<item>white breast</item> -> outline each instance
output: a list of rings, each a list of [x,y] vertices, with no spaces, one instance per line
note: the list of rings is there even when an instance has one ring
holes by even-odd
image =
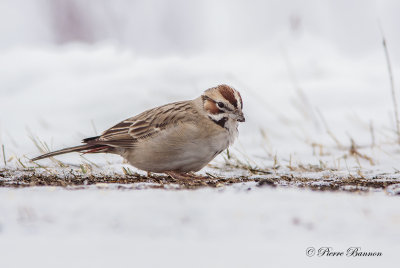
[[[238,137],[238,123],[236,120],[229,118],[227,122],[225,124],[225,128],[227,128],[229,133],[228,137],[229,143],[229,145],[232,145],[237,137]]]

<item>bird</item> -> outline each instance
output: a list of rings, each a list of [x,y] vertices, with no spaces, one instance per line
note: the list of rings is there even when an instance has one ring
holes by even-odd
[[[81,145],[66,148],[41,155],[30,160],[35,161],[54,156],[74,152],[79,152],[84,154],[95,153],[108,153],[120,155],[131,165],[141,170],[154,173],[163,173],[178,179],[187,178],[204,167],[219,154],[232,145],[238,134],[238,122],[245,122],[243,111],[243,103],[240,92],[225,83],[205,90],[201,96],[191,100],[175,102],[150,109],[123,121],[104,131],[101,135],[84,139]]]

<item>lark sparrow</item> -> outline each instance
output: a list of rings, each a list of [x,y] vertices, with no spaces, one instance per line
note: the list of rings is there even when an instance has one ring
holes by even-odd
[[[121,122],[104,132],[99,136],[83,139],[83,145],[67,148],[42,155],[32,159],[33,161],[71,152],[94,153],[111,153],[120,155],[135,167],[149,172],[164,173],[175,175],[199,171],[220,153],[233,143],[238,134],[238,122],[244,122],[245,118],[242,111],[243,105],[240,93],[228,85],[220,85],[207,90],[199,97],[193,100],[175,102],[151,109]]]

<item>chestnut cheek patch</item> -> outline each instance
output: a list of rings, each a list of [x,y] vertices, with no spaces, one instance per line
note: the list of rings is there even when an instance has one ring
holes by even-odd
[[[206,100],[204,104],[205,111],[206,109],[209,113],[214,114],[218,114],[224,112],[222,111],[216,106],[215,102],[208,100]]]

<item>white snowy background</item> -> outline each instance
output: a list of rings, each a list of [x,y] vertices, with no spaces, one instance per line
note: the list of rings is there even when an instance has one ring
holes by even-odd
[[[392,67],[397,97],[400,73],[400,1],[293,1],[206,1],[50,0],[0,0],[0,144],[4,144],[8,167],[17,167],[17,157],[24,163],[39,153],[29,136],[34,136],[47,143],[53,149],[76,145],[83,138],[96,135],[116,123],[148,108],[174,101],[195,98],[208,88],[225,82],[242,92],[246,122],[239,127],[240,135],[232,152],[262,168],[270,168],[277,160],[283,169],[288,165],[319,165],[345,172],[373,175],[385,173],[394,174],[399,170],[400,151],[396,139],[396,129],[388,69],[382,44],[382,31],[386,39]],[[0,267],[38,266],[43,267],[130,267],[137,266],[244,267],[290,265],[326,266],[351,265],[375,266],[395,261],[400,239],[400,203],[398,198],[381,192],[364,194],[318,193],[295,189],[247,189],[250,185],[239,185],[230,188],[187,191],[143,190],[119,190],[108,187],[73,191],[58,188],[0,189]],[[378,258],[308,258],[304,251],[309,247],[331,246],[340,252],[354,245],[370,251],[382,251],[384,255]],[[121,171],[121,158],[110,156],[86,156],[107,170]],[[352,138],[360,150],[374,162],[346,156]],[[59,157],[63,162],[79,164],[83,160],[74,154]]]

